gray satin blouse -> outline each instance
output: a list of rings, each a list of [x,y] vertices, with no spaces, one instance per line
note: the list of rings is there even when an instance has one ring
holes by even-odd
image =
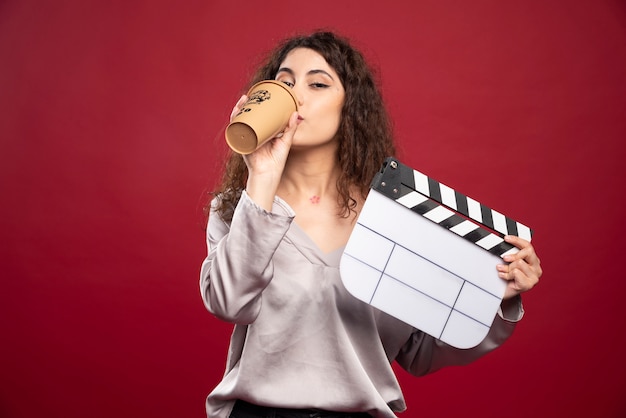
[[[394,411],[406,410],[404,398],[390,364],[394,361],[414,375],[424,375],[445,366],[467,364],[499,346],[512,332],[523,311],[520,298],[497,316],[486,339],[477,347],[467,350],[453,348],[388,315],[356,299],[344,289],[338,272],[342,249],[329,253],[323,253],[294,221],[295,213],[284,201],[276,196],[272,212],[267,212],[254,203],[244,191],[229,226],[212,210],[207,229],[208,256],[202,264],[200,283],[202,297],[207,309],[217,317],[235,324],[223,379],[207,397],[206,408],[208,418],[228,418],[236,398],[260,405],[293,408],[317,408],[336,411],[364,411],[375,417],[395,417]]]

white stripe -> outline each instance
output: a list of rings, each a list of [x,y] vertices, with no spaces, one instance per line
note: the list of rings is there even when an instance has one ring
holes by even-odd
[[[427,200],[428,199],[424,196],[416,192],[410,192],[410,193],[397,199],[396,201],[404,206],[408,208],[411,208]]]
[[[445,185],[440,183],[440,186],[442,201],[441,203],[445,204],[446,206],[450,207],[455,210],[457,210],[455,194],[455,191],[449,187]]]
[[[426,213],[423,216],[437,223],[439,223],[453,215],[454,215],[454,212],[442,206],[437,206],[437,207]]]
[[[428,184],[428,180],[427,176],[415,170],[414,169],[414,174],[415,188],[417,191],[425,195],[430,197],[430,193]]]
[[[458,235],[463,236],[478,228],[478,226],[472,222],[466,220],[449,229],[451,231]]]
[[[488,250],[499,244],[503,242],[503,239],[498,236],[494,234],[489,234],[475,243],[476,244]]]
[[[508,230],[506,224],[506,219],[504,215],[494,210],[492,210],[492,215],[494,227],[495,230],[504,234],[508,234]]]
[[[469,197],[467,197],[468,209],[469,217],[481,223],[482,223],[482,215],[480,209],[480,203],[473,199]]]
[[[518,236],[528,241],[531,241],[531,233],[530,229],[526,226],[517,222]]]

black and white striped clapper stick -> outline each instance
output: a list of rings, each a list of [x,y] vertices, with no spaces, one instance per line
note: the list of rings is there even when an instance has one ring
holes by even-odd
[[[516,247],[504,241],[504,235],[514,235],[530,241],[533,231],[528,227],[502,214],[414,169],[409,167],[390,157],[386,159],[381,169],[372,182],[371,188],[394,200],[398,203],[434,222],[493,254],[501,257],[519,251]]]

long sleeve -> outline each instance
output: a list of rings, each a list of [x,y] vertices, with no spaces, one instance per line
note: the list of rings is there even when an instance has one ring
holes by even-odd
[[[213,200],[207,228],[207,241],[208,255],[202,265],[200,276],[200,289],[204,303],[208,310],[222,320],[242,324],[252,323],[258,314],[261,304],[261,293],[273,278],[273,255],[288,229],[295,215],[289,206],[278,198],[275,199],[273,212],[267,212],[254,203],[243,190],[230,225],[224,222],[214,210],[217,201]]]

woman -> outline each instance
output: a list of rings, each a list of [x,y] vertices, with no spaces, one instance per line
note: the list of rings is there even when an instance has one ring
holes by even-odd
[[[449,365],[466,364],[499,346],[512,332],[523,313],[519,294],[535,286],[542,272],[532,245],[514,236],[506,239],[521,250],[498,267],[499,275],[508,282],[505,298],[488,336],[479,346],[469,350],[457,350],[357,300],[345,291],[339,275],[339,261],[373,177],[386,157],[395,154],[390,125],[379,93],[363,57],[347,41],[331,33],[321,32],[290,39],[279,45],[250,83],[271,78],[289,85],[300,103],[284,132],[248,156],[231,155],[222,183],[211,205],[207,233],[208,255],[202,266],[200,285],[205,306],[217,317],[235,324],[224,379],[207,398],[208,417],[317,416],[354,416],[394,417],[394,411],[405,410],[405,402],[390,363],[396,361],[413,375],[422,375]],[[233,108],[232,118],[247,100],[244,95]]]

